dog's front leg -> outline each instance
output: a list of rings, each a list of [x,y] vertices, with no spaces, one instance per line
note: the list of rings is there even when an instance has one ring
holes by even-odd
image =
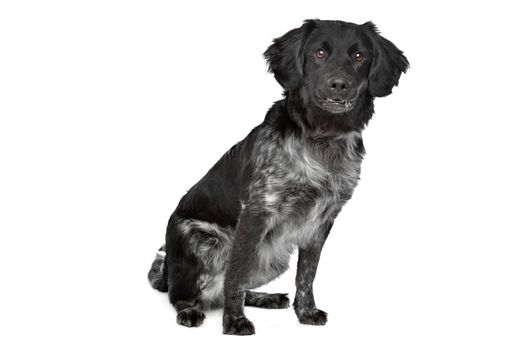
[[[321,229],[319,233],[307,246],[299,248],[299,253],[296,280],[296,293],[294,301],[294,309],[299,320],[302,324],[323,325],[327,322],[327,313],[317,308],[315,302],[313,292],[313,285],[319,260],[323,246],[332,226],[331,222],[324,225]]]
[[[250,208],[246,207],[240,215],[236,230],[232,248],[229,258],[224,281],[224,297],[223,334],[245,335],[250,335],[255,333],[254,324],[244,316],[244,311],[245,297],[250,277],[258,261],[258,248],[265,232],[266,232],[264,215]]]

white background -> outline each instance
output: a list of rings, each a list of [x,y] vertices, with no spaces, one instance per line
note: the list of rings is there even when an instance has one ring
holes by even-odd
[[[213,348],[224,346],[255,349],[290,348],[383,349],[525,349],[524,135],[523,83],[525,78],[522,11],[510,2],[454,2],[286,1],[259,2],[195,1],[3,1],[0,6],[0,265],[2,282],[0,302],[0,348],[5,349]],[[387,38],[404,51],[412,66],[392,95],[376,101],[376,113],[364,135],[367,151],[360,183],[351,202],[343,210],[325,247],[315,285],[317,305],[330,313],[326,327],[300,326],[292,310],[246,309],[258,332],[254,337],[229,337],[221,335],[221,311],[209,312],[202,328],[189,329],[178,326],[167,296],[151,289],[145,277],[157,248],[161,245],[167,220],[182,194],[230,147],[261,121],[272,102],[280,99],[281,88],[267,71],[262,54],[272,39],[301,24],[305,18],[338,19],[359,23],[373,20]],[[261,290],[294,293],[295,257],[289,272]]]

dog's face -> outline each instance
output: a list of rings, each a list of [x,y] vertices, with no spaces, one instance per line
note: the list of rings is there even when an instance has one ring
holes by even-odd
[[[343,114],[351,112],[363,94],[367,94],[373,97],[387,96],[397,84],[401,73],[407,70],[408,62],[403,53],[389,41],[379,35],[375,26],[370,22],[360,25],[337,21],[306,20],[302,27],[292,30],[274,41],[265,53],[269,68],[286,92],[299,91],[305,105],[314,106],[330,114]]]
[[[352,109],[361,91],[365,87],[373,56],[373,47],[370,39],[354,27],[346,25],[344,26],[333,23],[320,26],[310,34],[305,43],[302,54],[303,65],[302,74],[303,85],[308,97],[315,105],[331,113],[343,113]]]

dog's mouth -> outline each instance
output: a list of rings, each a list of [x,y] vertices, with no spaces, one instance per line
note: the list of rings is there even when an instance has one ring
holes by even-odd
[[[319,103],[322,108],[332,113],[342,113],[350,111],[353,107],[355,102],[355,100],[350,100],[334,99],[327,98],[323,99],[319,99]]]

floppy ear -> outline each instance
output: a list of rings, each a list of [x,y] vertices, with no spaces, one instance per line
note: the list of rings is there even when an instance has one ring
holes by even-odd
[[[317,25],[315,20],[306,20],[302,26],[288,32],[281,37],[273,40],[273,44],[265,51],[264,56],[268,64],[268,71],[273,73],[276,79],[285,90],[291,90],[298,86],[302,79],[303,75],[303,62],[304,64],[303,49],[304,43],[306,38]]]
[[[369,35],[374,47],[374,58],[370,70],[368,80],[368,90],[373,97],[383,97],[389,95],[392,91],[393,87],[397,86],[401,73],[405,73],[409,67],[409,63],[407,59],[399,49],[391,42],[380,35],[376,26],[371,21],[361,25]]]

